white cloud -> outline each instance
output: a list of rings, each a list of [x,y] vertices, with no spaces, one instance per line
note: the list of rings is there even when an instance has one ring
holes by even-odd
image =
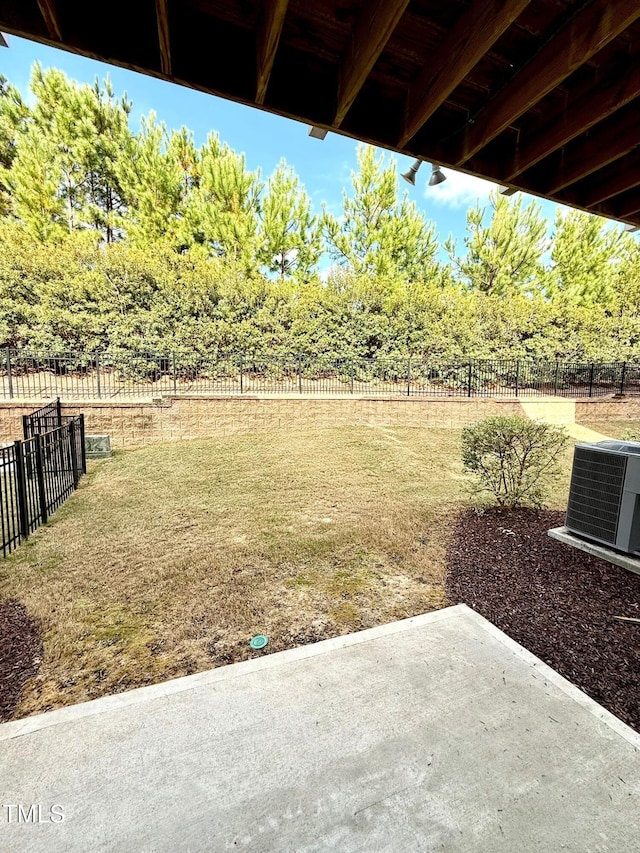
[[[480,179],[467,174],[442,167],[447,180],[437,185],[425,187],[425,197],[437,205],[455,208],[467,207],[474,204],[478,201],[484,202],[488,199],[489,195],[498,185],[492,182]]]

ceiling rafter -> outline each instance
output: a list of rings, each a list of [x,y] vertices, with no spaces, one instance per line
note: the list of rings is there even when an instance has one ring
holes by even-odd
[[[512,160],[504,170],[504,181],[511,181],[518,175],[535,165],[553,152],[607,118],[633,100],[640,97],[640,62],[636,56],[632,61],[615,70],[597,84],[589,88],[575,99],[569,99],[564,114],[554,116],[536,132],[528,136],[525,142],[518,147]]]
[[[592,174],[592,178],[586,187],[582,188],[578,185],[567,190],[562,193],[562,200],[587,208],[592,208],[602,204],[629,190],[640,186],[640,146],[623,157],[614,161],[597,172]]]
[[[355,25],[346,54],[340,67],[336,111],[333,124],[336,128],[340,126],[380,55],[409,4],[409,0],[371,0],[365,6]]]
[[[624,198],[602,206],[602,209],[607,211],[605,215],[618,219],[626,220],[632,217],[636,214],[640,213],[640,193],[637,192]]]
[[[621,158],[639,145],[637,112],[632,104],[623,110],[618,121],[608,121],[596,126],[583,140],[576,141],[570,149],[566,151],[561,160],[561,165],[552,176],[545,180],[544,190],[551,195],[555,194]]]
[[[408,89],[403,130],[398,144],[402,148],[414,136],[527,6],[531,0],[490,0],[490,2],[474,2],[449,33],[432,57],[428,58],[420,76]]]
[[[462,165],[495,138],[569,76],[633,23],[640,18],[640,3],[636,0],[594,0],[585,9],[574,15],[558,34],[541,49],[532,59],[488,105],[466,129],[455,158],[456,165]]]
[[[172,72],[171,50],[170,39],[168,0],[155,0],[156,16],[158,33],[161,68],[164,75],[171,76]]]
[[[56,0],[37,0],[39,9],[44,20],[50,37],[58,41],[63,41],[62,32],[59,21]]]
[[[263,11],[258,33],[257,62],[256,103],[263,104],[265,99],[270,78],[287,12],[288,0],[266,0],[263,4]]]

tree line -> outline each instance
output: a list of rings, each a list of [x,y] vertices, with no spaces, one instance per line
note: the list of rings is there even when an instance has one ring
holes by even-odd
[[[130,126],[131,102],[115,95],[109,80],[81,86],[59,70],[33,66],[29,100],[3,77],[0,81],[0,344],[42,351],[143,349],[210,354],[219,351],[325,354],[331,357],[408,353],[445,360],[496,357],[592,360],[640,360],[640,249],[634,237],[598,218],[576,211],[558,212],[550,230],[537,202],[494,194],[487,205],[470,208],[463,242],[439,241],[434,227],[399,186],[396,163],[368,146],[359,146],[357,165],[339,215],[314,208],[294,169],[283,160],[266,179],[214,133],[198,148],[189,129],[170,130],[150,113],[135,133]]]

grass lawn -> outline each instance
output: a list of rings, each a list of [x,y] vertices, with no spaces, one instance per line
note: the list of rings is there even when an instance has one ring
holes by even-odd
[[[615,439],[623,439],[627,432],[632,433],[640,438],[640,420],[636,419],[622,419],[618,420],[598,420],[580,421],[581,425],[589,428]]]
[[[169,444],[119,453],[112,459],[94,463],[80,489],[29,542],[0,564],[0,596],[19,599],[43,627],[44,657],[38,674],[28,684],[16,717],[251,657],[248,641],[255,633],[267,633],[271,652],[427,611],[446,605],[443,583],[446,547],[452,519],[466,500],[458,431],[352,427],[311,432],[277,432]],[[562,507],[568,485],[563,481],[552,503]]]

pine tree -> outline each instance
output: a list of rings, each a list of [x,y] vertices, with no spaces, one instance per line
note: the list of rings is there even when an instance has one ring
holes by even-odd
[[[156,123],[155,114],[151,113],[148,118],[142,117],[140,134],[129,138],[125,149],[117,164],[117,174],[128,208],[128,215],[124,225],[128,237],[137,244],[142,245],[164,238],[175,242],[179,226],[178,215],[181,203],[183,174],[175,151],[167,151],[168,137],[165,125]]]
[[[0,171],[0,215],[7,215],[10,210],[9,188],[2,178],[6,171],[11,168],[16,154],[17,139],[19,131],[24,125],[29,113],[29,109],[25,104],[19,91],[7,81],[4,76],[0,74]]]
[[[256,270],[258,243],[258,219],[260,211],[260,194],[262,189],[259,172],[251,172],[246,169],[245,157],[236,153],[225,144],[221,144],[217,135],[211,134],[200,152],[200,170],[198,191],[191,194],[186,214],[186,223],[193,242],[205,244],[213,255],[226,258],[239,264],[247,271]]]
[[[491,216],[489,223],[484,225],[486,210],[478,205],[467,212],[467,235],[463,240],[468,252],[460,257],[457,253],[457,247],[452,240],[447,241],[446,247],[452,262],[466,287],[489,294],[500,296],[516,292],[538,291],[543,274],[543,257],[546,247],[546,224],[541,214],[540,207],[534,200],[523,207],[521,198],[511,200],[495,192],[490,198]]]
[[[437,245],[433,228],[422,216],[406,195],[398,202],[398,183],[395,163],[384,168],[384,154],[377,159],[372,146],[359,145],[357,155],[359,171],[352,173],[353,196],[343,193],[343,214],[338,219],[325,211],[323,218],[324,231],[331,256],[337,264],[352,269],[356,274],[408,280],[417,275],[430,275],[434,270]]]
[[[86,175],[86,203],[83,216],[91,226],[99,230],[108,244],[122,234],[126,205],[118,164],[123,152],[127,149],[130,137],[128,122],[131,106],[125,95],[119,100],[115,100],[111,81],[107,78],[102,88],[97,78],[92,88],[83,87],[82,92],[87,118],[84,134],[78,142],[79,155]]]
[[[59,192],[62,176],[62,171],[56,146],[50,139],[43,135],[35,125],[31,125],[18,136],[15,154],[11,168],[4,173],[4,181],[8,187],[11,198],[12,213],[22,222],[25,229],[33,239],[42,242],[59,239],[64,232],[67,222],[64,199]]]
[[[293,169],[282,160],[268,181],[262,207],[260,259],[269,272],[277,273],[280,278],[295,276],[301,280],[309,280],[316,268],[322,251],[321,234],[318,217],[312,214],[310,200]]]
[[[620,268],[619,258],[622,247],[623,238],[621,230],[613,227],[600,217],[574,210],[565,213],[558,209],[556,214],[551,256],[551,266],[547,280],[547,291],[549,296],[558,296],[577,305],[587,305],[597,303],[609,307],[615,299],[616,281]]]

